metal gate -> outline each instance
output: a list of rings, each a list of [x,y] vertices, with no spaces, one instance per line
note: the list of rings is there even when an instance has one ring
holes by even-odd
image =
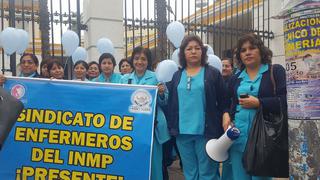
[[[261,36],[268,47],[270,41],[274,36],[270,29],[270,0],[124,0],[124,15],[125,37],[125,43],[126,57],[130,56],[133,48],[137,46],[143,46],[151,49],[158,60],[170,58],[174,48],[172,44],[167,39],[165,34],[167,25],[173,21],[180,21],[185,27],[187,34],[193,33],[200,36],[203,42],[212,46],[216,55],[220,57],[228,56],[228,52],[235,46],[238,39],[243,33],[253,32]]]
[[[13,27],[26,30],[29,34],[29,46],[26,52],[32,53],[38,56],[39,59],[46,59],[52,57],[60,58],[67,62],[67,66],[66,71],[70,80],[71,76],[71,61],[66,58],[63,53],[63,48],[60,42],[61,37],[64,31],[68,29],[73,29],[80,37],[81,30],[85,28],[80,22],[80,0],[0,0],[1,31],[7,27]],[[16,75],[16,59],[20,59],[20,56],[14,54],[7,58],[2,49],[2,59],[1,63],[2,67],[1,69],[3,74],[7,71],[12,72],[12,75]]]

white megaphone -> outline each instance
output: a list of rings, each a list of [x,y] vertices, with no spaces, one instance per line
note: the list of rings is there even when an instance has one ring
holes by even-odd
[[[218,162],[222,162],[228,159],[228,150],[233,143],[233,141],[239,137],[240,133],[239,129],[230,126],[224,134],[218,139],[212,139],[207,142],[206,147],[206,151],[210,158]]]

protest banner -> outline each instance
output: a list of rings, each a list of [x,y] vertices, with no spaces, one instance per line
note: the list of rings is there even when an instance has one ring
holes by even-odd
[[[2,149],[0,153],[0,179],[90,179],[125,180],[149,179],[150,175],[151,148],[153,134],[154,114],[157,90],[156,86],[142,86],[110,84],[56,80],[42,80],[26,78],[7,78],[4,88],[24,103],[24,108]]]

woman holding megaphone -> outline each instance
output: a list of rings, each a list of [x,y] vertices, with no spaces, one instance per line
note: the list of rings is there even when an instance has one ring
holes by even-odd
[[[283,107],[282,111],[286,111],[286,82],[285,71],[283,67],[279,65],[271,65],[272,52],[264,45],[262,40],[256,34],[247,34],[240,38],[237,45],[236,57],[240,72],[234,75],[229,82],[230,92],[233,104],[232,102],[231,112],[235,112],[233,124],[239,129],[241,133],[239,138],[235,140],[229,151],[233,174],[234,178],[244,180],[258,180],[271,179],[271,177],[254,176],[247,173],[248,170],[244,168],[243,161],[243,157],[249,136],[258,108],[263,107],[263,113],[279,113],[281,108],[279,107]],[[279,170],[285,174],[288,170],[288,165],[285,165],[288,161],[285,151],[283,156],[278,158],[278,163],[284,163],[283,169]],[[271,83],[274,76],[275,84]]]
[[[186,180],[214,180],[219,179],[219,164],[208,157],[205,147],[208,140],[214,138],[218,138],[222,135],[224,131],[222,123],[222,117],[228,118],[226,111],[228,105],[228,101],[222,77],[218,69],[208,65],[206,52],[207,50],[198,36],[194,35],[185,36],[180,47],[179,60],[181,67],[173,76],[172,81],[166,84],[169,92],[168,103],[168,109],[170,109],[168,116],[168,125],[170,134],[176,137],[176,141],[181,157],[184,175]]]

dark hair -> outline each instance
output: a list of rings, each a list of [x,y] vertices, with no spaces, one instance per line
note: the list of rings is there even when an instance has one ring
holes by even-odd
[[[55,64],[62,67],[63,69],[64,66],[61,60],[59,59],[54,58],[52,59],[48,62],[47,68],[50,76],[51,76],[50,73],[51,70]]]
[[[113,67],[117,66],[116,65],[116,62],[114,56],[112,54],[108,53],[103,53],[99,58],[99,69],[101,66],[101,64],[104,59],[111,59],[112,63],[113,63]]]
[[[101,71],[100,67],[98,63],[94,61],[92,61],[88,63],[88,68],[90,68],[90,66],[95,65],[99,66],[98,67],[99,73],[101,73]]]
[[[152,64],[152,56],[151,51],[147,48],[141,47],[143,46],[139,46],[135,48],[134,48],[132,53],[131,58],[130,60],[133,65],[134,57],[136,54],[140,54],[143,53],[146,57],[148,62],[147,69],[150,70],[151,70]]]
[[[184,52],[188,44],[192,41],[196,41],[200,46],[202,51],[201,60],[201,66],[205,66],[207,62],[207,57],[206,52],[207,54],[207,49],[204,45],[199,36],[195,35],[186,35],[182,41],[180,48],[179,57],[179,62],[182,68],[186,68],[187,63],[186,62],[185,54]]]
[[[152,64],[152,70],[155,71],[158,65],[161,61],[157,59],[158,60],[155,60]]]
[[[131,67],[132,69],[133,67],[132,63],[128,60],[129,59],[124,58],[120,60],[119,65],[119,71],[121,71],[121,67],[124,62],[127,62]]]
[[[82,60],[78,60],[80,61],[77,61],[74,65],[73,69],[75,69],[77,65],[81,64],[82,65],[84,66],[87,71],[89,68],[88,64],[84,61]]]
[[[236,54],[237,64],[241,71],[242,70],[246,67],[245,66],[240,58],[240,54],[242,46],[247,42],[248,42],[252,45],[258,48],[260,52],[261,59],[261,63],[264,64],[270,64],[272,63],[271,60],[273,54],[271,50],[267,47],[264,44],[260,37],[255,34],[251,33],[241,36],[237,44]]]
[[[36,55],[29,53],[24,53],[20,58],[20,64],[22,60],[25,56],[30,56],[33,61],[37,67],[38,65],[39,67],[39,61]]]
[[[48,60],[42,60],[40,64],[40,69],[45,65],[49,64],[48,63]]]
[[[221,59],[221,62],[225,60],[229,61],[230,64],[233,69],[233,62],[232,58],[226,57],[225,57]]]
[[[44,74],[42,72],[42,68],[44,65],[48,65],[49,61],[49,59],[45,59],[47,60],[42,60],[40,64],[40,76],[44,77]],[[48,73],[49,73],[49,72],[48,71]]]

